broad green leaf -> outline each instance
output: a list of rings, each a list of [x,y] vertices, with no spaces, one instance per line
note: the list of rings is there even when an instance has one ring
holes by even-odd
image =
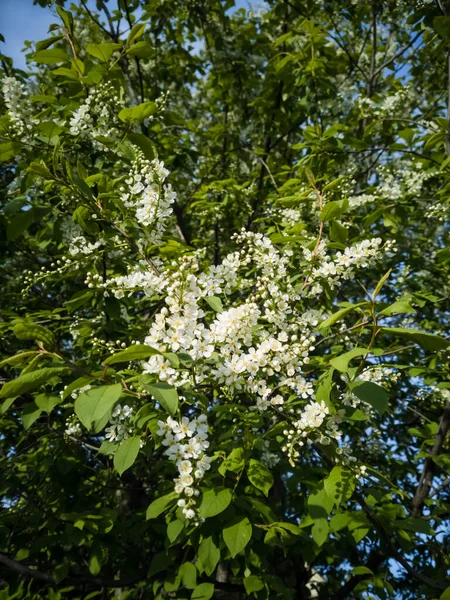
[[[155,55],[155,51],[151,45],[146,41],[139,41],[125,51],[128,56],[135,56],[141,58],[150,58]]]
[[[209,576],[213,573],[220,559],[220,551],[214,542],[212,536],[209,536],[202,541],[199,547],[197,555],[201,566],[205,573]]]
[[[179,497],[179,495],[174,492],[168,494],[160,497],[155,500],[151,503],[147,509],[146,514],[146,520],[148,520],[156,518],[174,504]]]
[[[34,58],[34,62],[41,64],[55,64],[63,62],[68,62],[69,58],[68,54],[63,50],[58,48],[49,49],[41,50],[35,53]]]
[[[437,351],[445,349],[450,345],[450,341],[440,336],[416,330],[404,328],[393,328],[381,327],[380,329],[383,333],[397,336],[418,344],[426,350]]]
[[[335,313],[334,313],[324,321],[320,323],[318,328],[320,332],[320,330],[324,330],[343,318],[346,315],[355,310],[359,307],[366,305],[367,303],[363,302],[358,304],[349,306],[341,309]]]
[[[86,45],[86,51],[91,55],[97,58],[103,62],[108,62],[115,51],[121,49],[121,44],[109,42],[104,42],[106,43],[94,44],[90,43]]]
[[[147,391],[152,395],[171,416],[175,414],[178,409],[179,401],[177,390],[172,386],[168,384],[164,383],[157,383],[146,386]]]
[[[67,371],[67,369],[63,367],[56,367],[58,368],[49,367],[27,373],[9,382],[5,383],[0,391],[0,398],[9,398],[13,396],[17,396],[34,390],[49,382],[52,378],[60,375]]]
[[[0,162],[6,162],[12,159],[19,154],[22,147],[20,143],[12,141],[6,141],[1,143],[0,144]]]
[[[439,600],[450,600],[450,587],[448,587],[441,595],[439,598]]]
[[[157,108],[156,104],[153,102],[147,102],[131,108],[125,108],[120,111],[118,115],[119,119],[125,123],[129,124],[141,122],[152,115],[156,112]]]
[[[184,528],[184,526],[183,522],[178,519],[174,519],[176,520],[170,522],[167,527],[167,536],[170,542],[173,543]]]
[[[360,399],[369,404],[380,414],[388,410],[389,407],[388,396],[385,390],[379,385],[369,381],[358,381],[351,385],[351,391]]]
[[[220,298],[215,296],[207,296],[206,295],[205,300],[214,311],[219,312],[219,313],[223,311],[223,307],[222,302]]]
[[[250,575],[249,577],[244,577],[243,581],[247,596],[254,592],[260,591],[264,588],[264,584],[263,580],[259,577],[255,575]]]
[[[55,340],[52,332],[41,325],[33,323],[23,322],[19,322],[14,327],[14,334],[18,339],[25,340],[35,340],[43,343],[48,348],[53,348],[55,345]]]
[[[214,584],[210,583],[202,583],[196,587],[193,591],[191,595],[191,600],[210,600],[214,594]]]
[[[26,430],[30,428],[33,424],[40,416],[42,414],[42,410],[33,402],[26,405],[23,410],[21,417],[22,422]]]
[[[35,220],[35,213],[33,209],[31,209],[24,211],[20,211],[12,220],[8,225],[7,230],[7,239],[11,241],[16,239],[26,231]]]
[[[396,529],[402,529],[422,534],[429,535],[434,535],[434,531],[429,522],[421,518],[409,517],[404,519],[395,520],[393,524]]]
[[[228,507],[232,499],[232,493],[230,489],[226,488],[217,488],[205,491],[202,496],[202,500],[199,509],[199,514],[201,518],[213,517],[222,512]]]
[[[84,392],[77,397],[74,404],[74,409],[77,416],[85,427],[89,430],[93,429],[95,432],[99,432],[105,426],[110,414],[112,409],[117,402],[122,392],[122,386],[119,384],[97,387]]]
[[[243,468],[245,463],[244,458],[244,448],[234,448],[228,456],[223,462],[218,469],[219,473],[224,477],[226,473],[228,471],[236,472]]]
[[[190,562],[184,562],[181,566],[178,573],[181,578],[182,583],[185,588],[193,590],[197,585],[197,570],[194,564]]]
[[[120,444],[114,455],[114,469],[121,475],[126,470],[130,468],[134,463],[139,453],[140,447],[140,436],[134,436],[126,439]]]
[[[63,402],[61,396],[49,395],[45,394],[41,394],[35,397],[35,403],[40,409],[48,414],[50,414],[54,407]]]
[[[366,348],[356,348],[344,354],[334,358],[330,360],[331,365],[341,372],[347,372],[349,368],[349,364],[352,359],[368,354],[369,350]]]
[[[252,536],[252,527],[247,517],[243,518],[239,518],[228,525],[223,530],[223,538],[232,558],[236,556],[246,547]]]
[[[108,365],[137,360],[141,360],[160,353],[159,351],[146,345],[132,345],[124,350],[113,355],[107,358],[103,363]]]
[[[321,221],[327,222],[333,219],[338,219],[344,214],[348,207],[348,200],[344,200],[327,202],[321,211],[320,216]]]
[[[324,487],[327,495],[334,503],[337,508],[344,501],[349,499],[353,494],[355,487],[355,478],[350,469],[342,466],[335,466],[324,481]]]
[[[249,465],[247,470],[247,474],[250,481],[255,487],[263,492],[267,497],[271,487],[273,486],[274,480],[272,475],[270,471],[263,464],[258,461],[254,459],[250,459]]]
[[[101,571],[103,555],[101,547],[97,544],[95,544],[92,549],[89,561],[89,571],[92,575],[96,575]]]
[[[410,295],[405,296],[384,309],[380,311],[379,316],[390,316],[394,314],[414,314],[417,312],[411,304],[412,298]]]
[[[40,351],[34,351],[22,352],[13,356],[6,358],[0,362],[0,368],[1,368],[7,365],[14,366],[21,364],[26,361],[35,357],[40,354]]]

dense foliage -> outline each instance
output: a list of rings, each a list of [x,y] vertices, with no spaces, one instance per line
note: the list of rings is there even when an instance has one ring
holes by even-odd
[[[47,39],[27,46],[28,72],[15,69],[10,58],[1,56],[2,86],[0,128],[1,327],[0,484],[0,598],[243,599],[375,598],[450,599],[450,482],[449,267],[448,228],[450,177],[449,91],[450,3],[397,0],[268,0],[256,8],[240,8],[231,0],[95,0],[97,6],[37,0],[56,14]]]

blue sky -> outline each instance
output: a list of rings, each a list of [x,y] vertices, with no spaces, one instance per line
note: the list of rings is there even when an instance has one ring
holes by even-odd
[[[47,37],[48,28],[51,23],[58,22],[59,18],[53,16],[52,10],[42,8],[38,5],[33,5],[33,0],[0,0],[0,32],[5,38],[5,44],[0,43],[0,52],[13,58],[15,67],[25,69],[25,60],[24,53],[21,52],[25,40],[36,41]],[[248,7],[250,3],[255,7],[264,3],[257,0],[250,1],[248,0],[236,0],[236,7]],[[88,4],[91,8],[95,7],[95,0],[88,0]],[[69,1],[66,5],[70,5]]]

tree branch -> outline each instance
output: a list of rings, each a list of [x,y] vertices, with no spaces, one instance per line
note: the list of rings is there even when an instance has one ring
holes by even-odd
[[[433,481],[435,467],[435,463],[433,457],[438,456],[441,452],[450,424],[450,402],[447,402],[439,424],[439,428],[435,436],[435,440],[429,456],[425,459],[421,476],[420,475],[419,483],[412,501],[412,516],[415,517],[421,515],[425,501],[429,495]]]
[[[112,588],[127,587],[145,579],[145,574],[141,573],[140,575],[132,578],[115,580],[100,577],[82,576],[66,577],[63,582],[74,585],[80,585],[85,584]],[[20,562],[13,559],[0,552],[0,563],[4,565],[9,569],[14,571],[18,574],[48,583],[56,583],[54,577],[45,573],[29,567]]]

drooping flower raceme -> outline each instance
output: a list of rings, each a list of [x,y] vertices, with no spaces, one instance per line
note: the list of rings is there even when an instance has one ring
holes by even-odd
[[[171,205],[175,202],[176,195],[173,191],[171,185],[165,182],[169,173],[164,164],[156,159],[148,161],[140,153],[134,163],[129,177],[126,181],[127,187],[121,187],[122,194],[121,198],[125,206],[134,210],[137,221],[144,227],[149,228],[148,241],[152,244],[157,245],[161,243],[162,237],[172,212]]]
[[[32,132],[34,127],[39,121],[33,115],[33,106],[29,97],[29,93],[26,86],[15,77],[4,77],[2,85],[2,90],[9,117],[11,121],[13,129],[19,137],[21,141],[29,143],[33,142]]]
[[[183,513],[187,519],[193,519],[196,515],[195,507],[196,503],[194,497],[200,493],[195,486],[197,482],[203,478],[205,471],[209,470],[211,460],[205,452],[209,446],[207,416],[203,414],[196,418],[183,417],[178,421],[169,416],[165,422],[158,421],[159,428],[157,434],[163,438],[162,445],[166,447],[164,454],[177,465],[179,475],[175,480],[175,492],[181,496],[178,505],[183,508]]]

